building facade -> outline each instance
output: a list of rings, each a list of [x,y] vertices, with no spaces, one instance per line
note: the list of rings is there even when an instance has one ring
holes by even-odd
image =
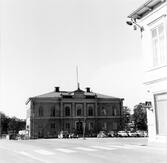
[[[76,133],[81,136],[83,134],[83,130],[85,130],[85,135],[88,136],[97,134],[100,130],[111,131],[117,131],[122,129],[123,127],[122,117],[123,99],[104,95],[96,93],[90,91],[90,88],[86,88],[86,91],[84,91],[79,88],[76,90],[71,92],[65,91],[60,91],[60,87],[55,87],[55,91],[46,94],[30,98],[27,103],[29,103],[30,107],[27,111],[27,118],[26,129],[29,130],[29,136],[32,138],[41,138],[56,137],[60,131],[67,131],[70,133]]]
[[[148,117],[148,122],[149,140],[159,142],[166,142],[167,138],[167,4],[166,0],[149,0],[144,4],[137,9],[128,16],[132,20],[128,25],[135,25],[139,28],[142,33],[142,43],[143,63],[145,71],[145,75],[143,83],[146,87],[146,90],[152,104],[152,108],[148,109],[147,113]]]

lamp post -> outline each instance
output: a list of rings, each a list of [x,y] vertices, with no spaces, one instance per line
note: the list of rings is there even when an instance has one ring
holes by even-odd
[[[85,134],[86,122],[86,117],[84,117],[83,126],[83,138],[85,141]]]

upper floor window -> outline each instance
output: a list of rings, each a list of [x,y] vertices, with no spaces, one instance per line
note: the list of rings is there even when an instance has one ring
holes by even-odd
[[[93,107],[90,106],[88,109],[88,116],[93,116]]]
[[[71,107],[67,106],[65,108],[65,116],[70,116],[70,108]]]
[[[76,115],[78,116],[82,116],[83,112],[83,104],[76,104]]]
[[[39,116],[42,117],[43,115],[43,107],[41,105],[39,108]]]
[[[165,31],[164,24],[162,23],[151,30],[152,43],[153,59],[153,65],[154,67],[161,66],[167,64],[167,55],[165,51],[166,51],[165,48],[166,50],[165,41]]]
[[[102,115],[106,116],[107,115],[107,111],[106,110],[103,106],[102,108],[101,112],[102,110]]]
[[[55,115],[55,107],[53,107],[55,106],[51,107],[51,114],[50,112],[51,117],[54,117]]]

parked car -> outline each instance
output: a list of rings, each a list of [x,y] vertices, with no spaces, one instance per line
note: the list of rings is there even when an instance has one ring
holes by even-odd
[[[137,132],[133,131],[127,131],[128,136],[131,137],[137,137],[137,135],[138,137]]]
[[[107,135],[105,131],[100,131],[98,135],[97,134],[97,138],[103,138],[107,137]]]
[[[70,133],[69,136],[69,138],[78,138],[79,137],[78,134],[72,133]]]
[[[119,136],[117,137],[128,137],[128,136],[127,132],[123,131],[118,131],[117,135]]]
[[[110,131],[107,133],[108,137],[114,137],[115,136],[115,132],[114,131]]]
[[[147,137],[148,135],[147,131],[137,130],[139,131],[135,131],[137,132],[137,136],[140,137]]]
[[[59,135],[58,133],[58,138],[60,139],[65,138],[69,138],[69,134],[68,131],[60,131]]]

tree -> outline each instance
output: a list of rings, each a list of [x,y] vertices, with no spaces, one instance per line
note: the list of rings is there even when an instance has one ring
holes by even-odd
[[[123,108],[123,115],[124,129],[126,130],[130,130],[130,126],[129,125],[131,121],[131,113],[129,112],[131,112],[129,107],[125,106]]]
[[[146,132],[147,128],[147,115],[146,110],[143,106],[145,105],[143,103],[139,103],[139,104],[134,106],[133,120],[134,120],[135,129],[140,130],[145,130]]]

